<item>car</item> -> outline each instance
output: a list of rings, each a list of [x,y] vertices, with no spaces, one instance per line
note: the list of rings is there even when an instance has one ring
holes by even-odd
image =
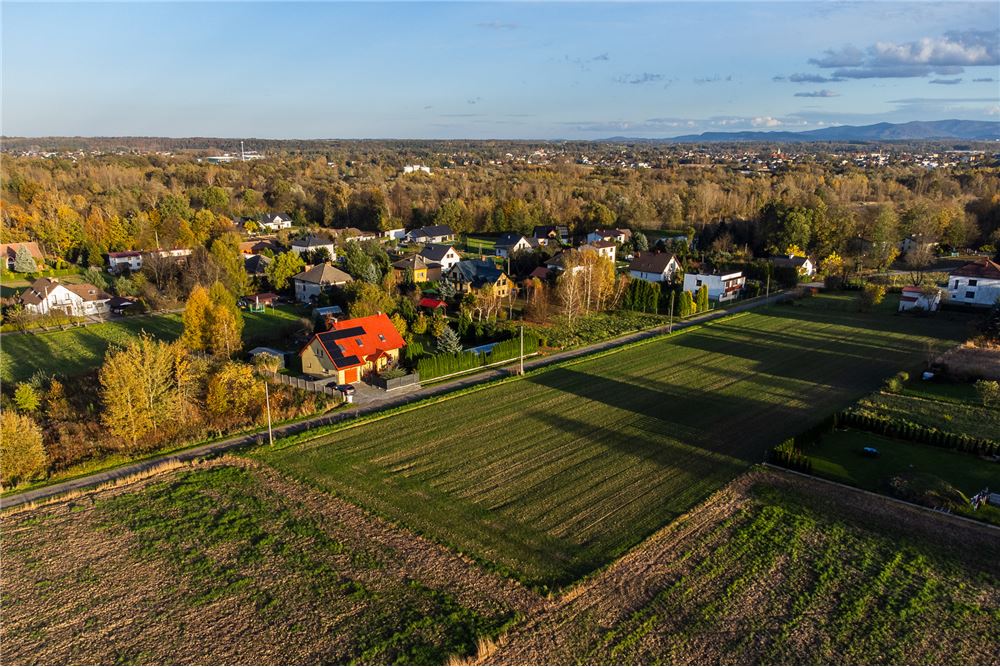
[[[351,384],[344,384],[340,385],[336,385],[334,388],[341,392],[345,395],[352,395],[356,392],[356,388]]]
[[[872,458],[876,458],[880,457],[880,453],[878,449],[873,447],[862,447],[862,454],[867,457]]]

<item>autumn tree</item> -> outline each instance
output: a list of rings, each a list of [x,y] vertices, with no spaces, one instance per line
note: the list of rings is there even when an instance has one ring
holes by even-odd
[[[288,252],[278,255],[265,269],[266,274],[270,282],[274,289],[279,291],[283,290],[290,284],[292,277],[303,271],[305,268],[304,260],[296,253],[292,252]]]
[[[240,237],[234,233],[228,233],[218,238],[212,243],[211,254],[215,261],[222,271],[222,280],[227,288],[235,295],[243,296],[249,293],[250,280],[245,268],[244,257],[240,249]]]
[[[8,488],[22,482],[29,481],[45,471],[47,461],[40,428],[32,418],[9,410],[0,412],[0,468],[0,481],[3,487]]]
[[[212,306],[208,291],[200,285],[196,285],[189,295],[182,318],[183,324],[183,331],[181,340],[186,347],[195,351],[206,351],[210,345],[208,325],[209,317]]]
[[[697,312],[707,312],[709,308],[709,297],[707,285],[702,284],[699,288],[696,295],[695,302]]]
[[[262,383],[254,374],[253,367],[248,364],[230,361],[223,364],[209,379],[206,400],[206,409],[213,415],[227,422],[242,423],[255,420],[261,413],[264,402],[264,391]]]
[[[208,293],[211,304],[207,319],[207,337],[211,352],[217,357],[229,358],[242,348],[243,316],[236,302],[235,296],[220,282],[216,282]]]
[[[389,313],[395,308],[395,300],[378,285],[363,281],[353,281],[344,288],[348,304],[348,310],[352,318],[369,316],[381,313]]]
[[[19,383],[16,388],[14,395],[14,401],[20,411],[27,413],[31,413],[37,410],[40,405],[41,400],[35,387],[28,383]]]

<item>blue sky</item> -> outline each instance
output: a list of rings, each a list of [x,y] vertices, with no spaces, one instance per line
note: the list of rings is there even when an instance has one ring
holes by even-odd
[[[212,136],[286,138],[598,138],[618,135],[660,137],[710,130],[804,130],[830,125],[956,118],[1000,121],[1000,3],[919,2],[551,3],[316,3],[217,2],[213,3],[18,3],[2,2],[2,132],[9,136],[76,135]]]

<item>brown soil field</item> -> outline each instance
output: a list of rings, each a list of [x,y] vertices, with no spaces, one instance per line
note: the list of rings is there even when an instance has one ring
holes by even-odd
[[[372,516],[350,504],[287,480],[267,467],[232,457],[168,472],[143,481],[31,509],[12,510],[0,518],[3,622],[0,628],[2,663],[132,663],[199,664],[441,663],[450,656],[474,654],[478,638],[494,636],[541,605],[540,598],[517,583],[486,572],[462,556]]]
[[[485,664],[997,664],[1000,625],[1000,532],[850,490],[767,468],[745,474],[610,566],[558,597],[478,657]]]

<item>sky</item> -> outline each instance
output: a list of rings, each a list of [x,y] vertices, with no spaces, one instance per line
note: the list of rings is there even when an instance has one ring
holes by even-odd
[[[422,138],[597,139],[615,136],[666,137],[709,131],[814,129],[833,125],[944,119],[1000,120],[1000,2],[610,2],[401,2],[307,3],[233,2],[15,3],[0,2],[2,77],[0,128],[5,136],[199,136],[249,138]]]

